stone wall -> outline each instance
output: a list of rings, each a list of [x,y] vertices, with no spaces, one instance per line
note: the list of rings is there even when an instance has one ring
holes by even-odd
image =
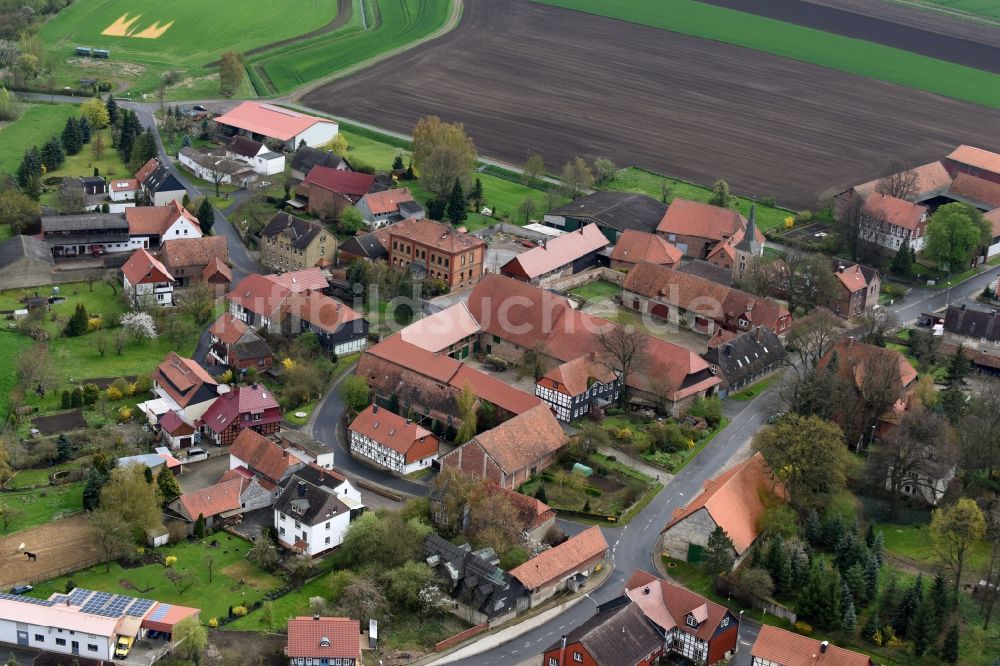
[[[700,509],[672,527],[662,535],[662,548],[671,558],[683,561],[687,561],[689,544],[695,544],[702,547],[706,547],[709,537],[716,527],[716,523],[705,509]]]
[[[545,280],[545,287],[550,290],[558,292],[565,292],[593,281],[604,280],[619,285],[623,284],[626,274],[606,267],[597,267],[584,272],[569,276],[556,280]]]

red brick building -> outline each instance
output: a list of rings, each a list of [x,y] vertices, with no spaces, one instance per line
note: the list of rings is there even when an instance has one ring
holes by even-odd
[[[547,649],[543,655],[542,666],[652,666],[664,652],[663,642],[656,630],[647,622],[639,608],[631,603],[597,613]]]
[[[657,233],[679,249],[688,257],[705,259],[718,244],[728,240],[747,227],[747,221],[738,211],[675,197],[657,227]],[[757,240],[762,243],[764,239],[761,233]]]
[[[340,211],[357,203],[362,197],[370,192],[375,184],[375,177],[369,174],[347,171],[321,166],[315,166],[310,170],[302,184],[297,191],[298,196],[307,199],[306,209],[310,214],[323,218],[335,217]]]
[[[428,278],[443,280],[449,289],[471,287],[478,283],[483,274],[486,243],[482,238],[456,231],[451,225],[424,219],[410,218],[387,228],[389,239],[388,248],[390,265],[407,268],[415,272],[423,272]]]

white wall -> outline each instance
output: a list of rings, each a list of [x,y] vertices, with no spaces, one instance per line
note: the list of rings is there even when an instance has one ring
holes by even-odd
[[[350,522],[350,512],[344,511],[332,517],[328,520],[311,527],[302,523],[297,528],[294,518],[275,510],[274,515],[274,524],[280,540],[289,545],[293,545],[297,539],[304,539],[307,543],[305,554],[311,557],[336,547],[342,543],[344,534]]]
[[[115,202],[135,201],[134,200],[138,191],[134,190],[120,190],[116,191],[109,192],[110,199]]]
[[[332,121],[326,121],[322,122],[318,122],[292,139],[293,143],[292,150],[296,150],[303,139],[309,147],[317,147],[327,143],[337,136],[339,130],[338,124]]]
[[[202,233],[200,229],[189,221],[186,217],[181,216],[172,224],[168,228],[161,237],[161,241],[168,240],[190,238],[198,238],[202,237]]]
[[[173,287],[171,283],[140,283],[134,286],[130,284],[127,278],[123,276],[123,283],[125,292],[135,306],[135,300],[140,299],[151,304],[155,304],[164,307],[172,306]]]
[[[16,620],[3,618],[0,622],[0,642],[18,645],[18,631],[28,632],[28,647],[61,653],[72,654],[72,642],[76,640],[79,644],[78,651],[79,656],[110,661],[113,642],[113,637],[92,635],[53,627],[17,622]],[[56,639],[65,640],[65,645],[56,645]],[[93,651],[88,648],[95,645],[97,650]],[[37,640],[36,636],[42,636],[42,641]]]
[[[261,156],[255,157],[252,165],[256,173],[263,175],[270,175],[283,173],[285,169],[285,157],[281,155],[272,159],[265,159]]]

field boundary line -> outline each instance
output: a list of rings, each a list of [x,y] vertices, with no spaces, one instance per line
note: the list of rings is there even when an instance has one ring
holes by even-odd
[[[335,80],[348,76],[442,36],[453,30],[459,24],[464,8],[464,0],[450,0],[451,11],[448,18],[443,25],[423,38],[384,52],[337,72],[306,84],[273,101],[282,101],[297,102],[306,94]]]

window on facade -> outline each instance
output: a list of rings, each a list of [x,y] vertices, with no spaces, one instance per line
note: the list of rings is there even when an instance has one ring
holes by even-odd
[[[295,521],[295,528],[301,528],[301,523],[300,525],[299,521]]]
[[[98,646],[94,644],[88,644],[88,650],[92,652],[97,652],[98,650]]]
[[[279,527],[279,534],[281,535],[285,535],[285,528],[283,527]]]
[[[44,642],[44,635],[40,634],[35,634],[34,638],[36,642]]]
[[[56,641],[56,645],[63,646],[67,645],[66,644],[66,639],[60,638],[56,638],[55,643]]]
[[[581,663],[583,662],[583,658],[581,653],[579,652],[574,652],[573,655],[573,660],[576,662]]]
[[[328,521],[325,525],[325,527],[328,531],[331,527],[331,522]]]
[[[727,615],[726,617],[725,617],[721,620],[720,625],[721,628],[724,628],[728,626],[730,619]]]
[[[325,540],[325,544],[328,545],[331,543],[331,539],[330,537],[326,537]]]
[[[550,657],[548,661],[548,666],[559,666],[558,661],[555,657]]]
[[[695,619],[693,615],[689,614],[686,619],[686,623],[688,626],[696,628],[698,624],[697,620]]]

